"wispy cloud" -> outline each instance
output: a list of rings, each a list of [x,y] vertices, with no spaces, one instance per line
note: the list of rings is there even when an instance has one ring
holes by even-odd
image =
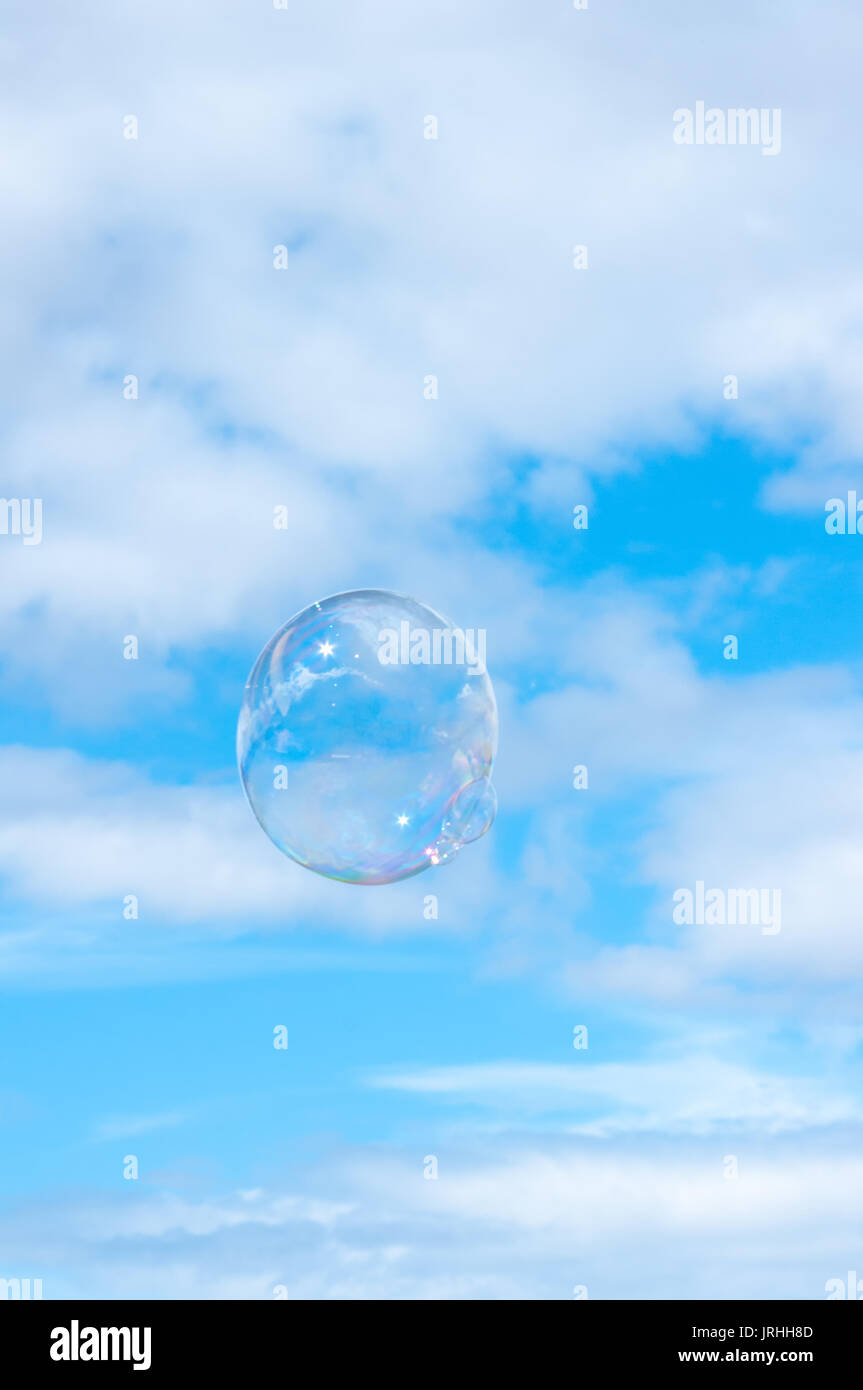
[[[130,1138],[162,1129],[183,1125],[189,1116],[181,1112],[170,1112],[165,1114],[109,1117],[97,1123],[94,1130],[94,1137],[98,1140],[110,1140]]]
[[[773,1133],[863,1121],[863,1110],[855,1084],[826,1086],[822,1078],[762,1073],[743,1065],[704,1054],[659,1061],[644,1060],[622,1063],[594,1063],[582,1052],[568,1066],[509,1062],[385,1071],[367,1077],[367,1084],[377,1088],[431,1095],[491,1108],[517,1122],[517,1117],[548,1113],[572,1115],[571,1132],[601,1136],[632,1131],[702,1134],[727,1132],[729,1128]]]
[[[501,1135],[472,1150],[437,1143],[438,1178],[426,1180],[427,1151],[347,1152],[292,1187],[271,1184],[262,1191],[198,1197],[149,1192],[73,1200],[61,1208],[45,1201],[1,1222],[7,1259],[50,1262],[59,1272],[46,1296],[270,1299],[282,1284],[292,1299],[443,1298],[571,1298],[577,1284],[597,1298],[738,1297],[824,1298],[827,1279],[844,1276],[863,1236],[856,1207],[863,1176],[858,1129],[833,1135],[825,1147],[793,1137],[755,1143],[736,1133],[699,1142],[641,1137],[634,1149],[630,1139],[546,1138],[518,1144]]]

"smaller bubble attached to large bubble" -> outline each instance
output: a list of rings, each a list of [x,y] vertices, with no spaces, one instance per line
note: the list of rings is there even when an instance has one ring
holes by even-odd
[[[327,877],[358,884],[388,884],[451,861],[463,846],[485,834],[495,817],[496,797],[489,778],[497,746],[497,708],[485,661],[485,631],[456,628],[438,613],[410,598],[382,590],[358,590],[332,596],[303,610],[274,635],[259,656],[247,682],[237,730],[238,763],[245,792],[255,816],[274,844],[297,863]]]

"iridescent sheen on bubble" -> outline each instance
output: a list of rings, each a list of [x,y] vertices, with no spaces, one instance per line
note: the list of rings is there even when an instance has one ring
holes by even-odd
[[[378,589],[337,594],[300,612],[277,633],[260,654],[247,683],[237,731],[238,762],[246,795],[259,823],[278,848],[301,865],[329,877],[356,884],[387,884],[451,860],[463,845],[486,833],[495,815],[496,798],[489,779],[497,744],[497,705],[477,639],[467,641],[459,663],[458,629],[437,613],[410,598]]]

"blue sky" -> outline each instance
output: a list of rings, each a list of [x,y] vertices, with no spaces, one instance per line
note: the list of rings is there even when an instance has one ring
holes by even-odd
[[[861,1259],[863,672],[859,655],[860,537],[825,534],[825,502],[860,485],[863,290],[859,267],[860,197],[846,173],[856,157],[860,15],[852,4],[691,6],[474,4],[256,5],[95,2],[88,25],[62,5],[12,5],[4,33],[3,154],[2,496],[44,499],[42,544],[0,534],[0,990],[0,1277],[43,1277],[45,1295],[272,1298],[542,1298],[771,1297],[818,1298]],[[288,617],[324,595],[362,586],[407,592],[464,627],[484,628],[500,716],[496,825],[453,864],[390,887],[360,888],[316,878],[277,853],[248,813],[234,765],[234,735],[244,682],[261,647]],[[782,150],[675,145],[672,112],[698,102],[782,109]],[[782,891],[782,929],[674,923],[672,894],[695,884]],[[589,506],[589,529],[572,529],[575,505]],[[139,637],[139,660],[122,659],[127,634]],[[588,269],[573,269],[573,246],[588,246]]]

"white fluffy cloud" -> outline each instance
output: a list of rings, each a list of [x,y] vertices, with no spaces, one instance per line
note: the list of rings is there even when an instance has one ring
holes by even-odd
[[[0,939],[8,970],[39,968],[38,961],[21,952],[24,943],[49,935],[55,948],[80,951],[80,922],[86,922],[92,945],[116,938],[121,923],[127,952],[140,933],[142,950],[152,948],[161,928],[199,941],[240,936],[263,929],[288,931],[311,920],[321,927],[374,935],[429,930],[422,910],[427,892],[442,892],[451,909],[437,925],[444,931],[469,929],[483,902],[495,893],[487,848],[475,850],[468,875],[459,862],[447,866],[443,886],[433,871],[378,892],[326,880],[293,864],[269,843],[243,800],[238,780],[228,785],[159,785],[128,765],[87,759],[69,750],[0,749],[0,869],[10,901],[25,902],[40,915],[32,932],[10,932]],[[138,919],[124,922],[122,905],[130,893],[138,899]],[[47,952],[41,968],[54,971],[57,960]],[[65,931],[63,919],[75,924]]]
[[[789,445],[803,432],[811,444],[797,472],[771,493],[772,505],[824,501],[818,468],[844,469],[862,443],[855,359],[861,296],[847,285],[857,263],[852,168],[860,93],[851,53],[860,15],[843,2],[820,7],[814,42],[807,8],[733,4],[716,17],[627,3],[613,13],[495,3],[403,11],[384,0],[357,10],[329,4],[239,11],[227,1],[139,6],[105,0],[85,25],[56,6],[50,33],[14,6],[0,123],[19,134],[3,143],[5,333],[0,360],[15,410],[4,443],[6,492],[45,498],[45,538],[41,548],[3,547],[11,571],[2,593],[12,667],[56,676],[75,650],[90,662],[130,624],[162,659],[173,642],[192,649],[236,633],[264,610],[270,624],[317,593],[368,580],[369,572],[416,581],[464,544],[446,523],[502,489],[563,516],[583,473],[626,466],[635,447],[694,444],[704,423]],[[672,111],[697,101],[783,107],[783,152],[768,160],[755,148],[681,147],[672,142]],[[543,465],[524,486],[506,463],[526,453]],[[272,505],[289,504],[291,532],[272,535]],[[721,400],[725,373],[741,376],[740,401]],[[572,270],[572,245],[588,245],[590,269]],[[120,397],[127,372],[140,378],[138,401]],[[275,244],[289,246],[289,270],[272,269]],[[436,113],[440,139],[423,140],[423,119]],[[440,399],[422,398],[426,374],[439,377]],[[139,118],[139,139],[122,139],[128,113]],[[845,119],[825,129],[825,114],[838,108]],[[834,215],[838,188],[849,215]],[[104,686],[123,678],[106,664]]]
[[[373,583],[413,592],[467,626],[485,626],[502,712],[500,831],[440,875],[372,894],[319,880],[283,860],[255,827],[234,783],[165,785],[132,765],[55,749],[6,748],[0,755],[0,872],[11,921],[0,937],[4,977],[54,983],[159,978],[285,964],[275,934],[298,922],[365,936],[428,929],[420,908],[425,890],[448,900],[434,931],[494,929],[490,970],[534,970],[563,993],[678,1028],[721,1011],[755,1048],[777,1023],[820,1036],[846,1058],[860,1039],[861,699],[849,671],[816,667],[731,679],[702,674],[688,648],[688,632],[745,587],[763,595],[783,579],[783,561],[730,573],[716,566],[678,585],[683,614],[613,576],[566,589],[483,534],[483,518],[522,508],[543,526],[563,528],[596,479],[724,432],[795,455],[764,487],[764,507],[811,511],[853,479],[862,444],[857,134],[860,125],[859,6],[735,1],[710,15],[688,4],[571,7],[443,0],[431,10],[391,3],[238,6],[231,0],[93,0],[86,25],[68,5],[11,4],[0,103],[0,192],[4,206],[0,364],[7,396],[2,494],[44,499],[43,544],[2,537],[3,689],[78,726],[191,707],[195,658],[256,651],[289,614],[326,592]],[[56,1270],[54,1293],[268,1298],[280,1282],[296,1297],[567,1297],[582,1282],[597,1296],[821,1296],[825,1281],[859,1265],[859,1109],[851,1068],[829,1078],[693,1047],[692,1056],[567,1068],[510,1064],[400,1070],[377,1082],[483,1108],[489,1132],[469,1150],[438,1134],[410,1153],[348,1154],[323,1175],[225,1196],[181,1197],[144,1188],[133,1202],[94,1197],[58,1210],[45,1201],[4,1225],[8,1257]],[[697,102],[782,108],[783,152],[674,145],[672,111]],[[675,925],[671,894],[695,885],[782,890],[782,932]],[[569,1134],[514,1139],[502,1127],[570,1109]],[[629,894],[609,936],[591,896],[599,877]],[[168,1112],[103,1120],[104,1137],[183,1123]],[[422,1154],[440,1147],[440,1179],[422,1179]],[[140,900],[139,933],[120,917],[127,893]],[[589,762],[590,792],[572,790],[571,767]],[[140,636],[141,661],[120,660],[124,634]],[[726,374],[739,376],[739,400],[722,399]],[[573,246],[588,246],[589,269],[573,269]],[[288,506],[288,531],[272,528],[276,505]],[[722,1177],[727,1155],[740,1157],[739,1179]],[[273,269],[274,246],[288,247],[288,270]],[[138,400],[121,396],[127,374],[139,378]],[[139,120],[139,139],[122,139],[127,114]],[[427,114],[438,118],[439,139],[422,139]],[[591,817],[613,827],[597,848]]]

